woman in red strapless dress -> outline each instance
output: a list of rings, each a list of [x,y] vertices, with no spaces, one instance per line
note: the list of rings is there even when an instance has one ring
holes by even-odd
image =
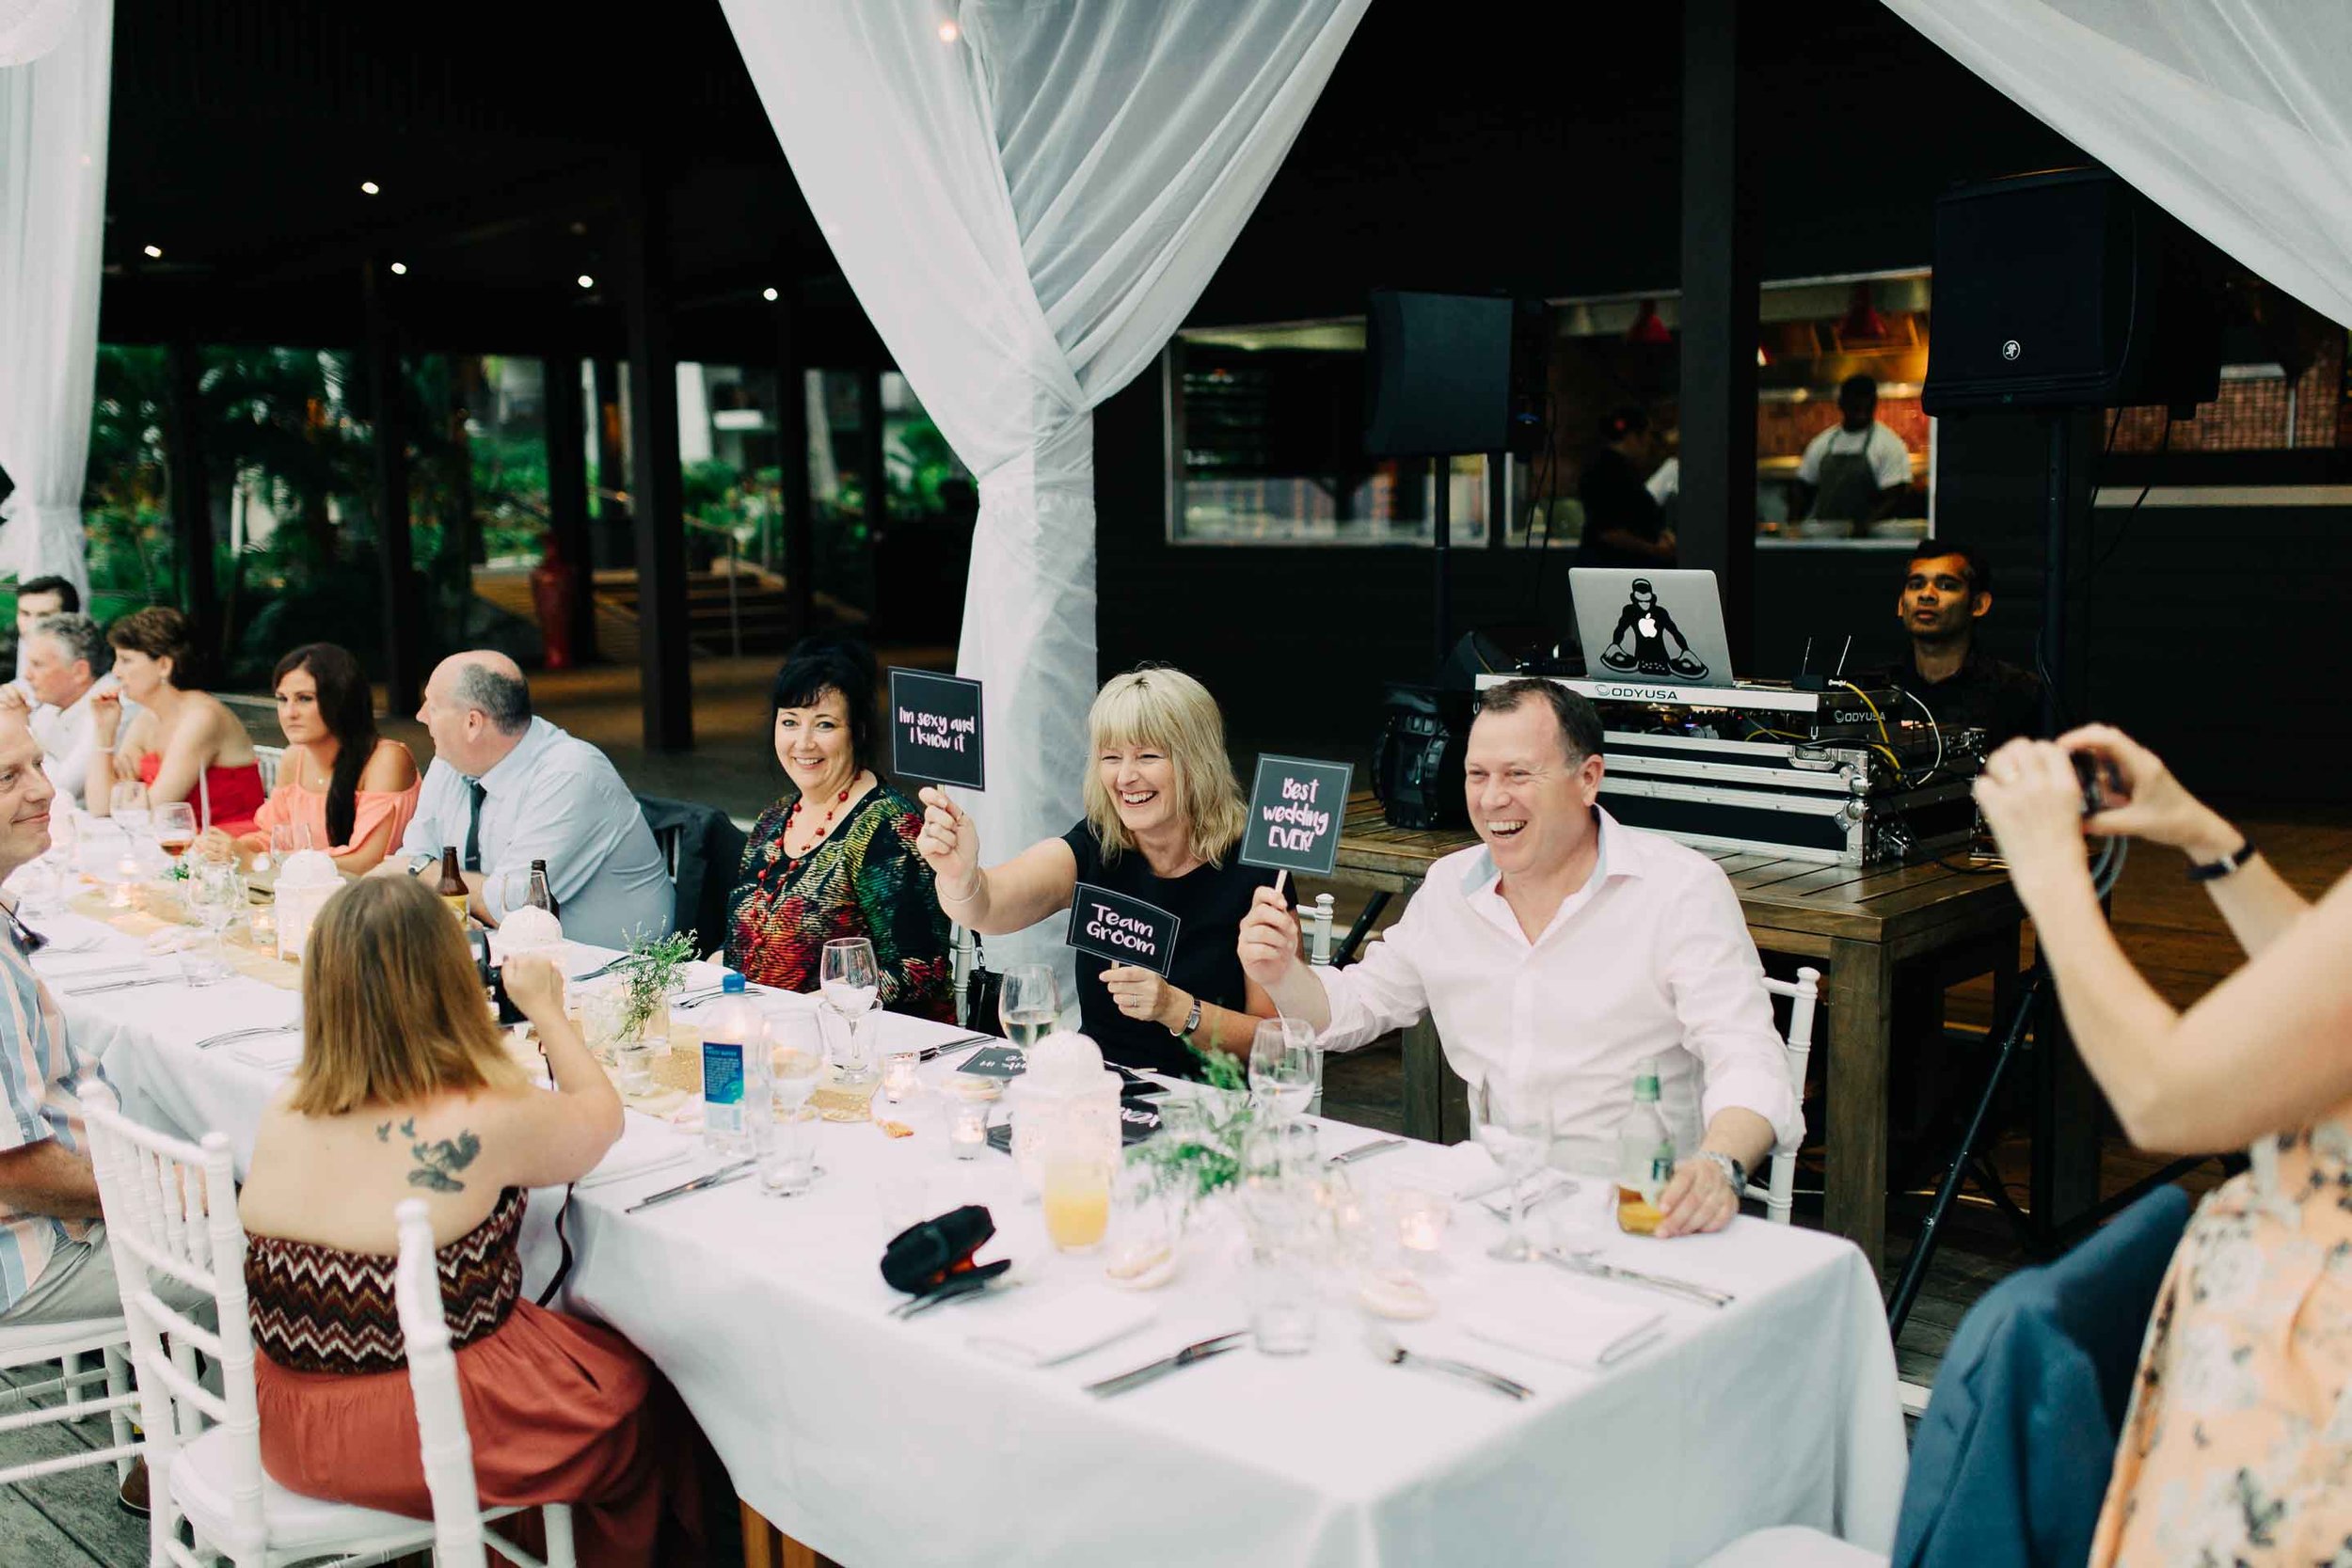
[[[254,750],[242,721],[214,696],[192,686],[193,636],[185,615],[167,607],[151,607],[124,616],[108,628],[107,638],[115,652],[115,688],[96,688],[89,696],[97,741],[85,793],[87,809],[95,816],[109,816],[115,783],[134,779],[147,785],[151,804],[188,801],[196,806],[199,831],[215,826],[233,835],[248,832],[266,797]]]

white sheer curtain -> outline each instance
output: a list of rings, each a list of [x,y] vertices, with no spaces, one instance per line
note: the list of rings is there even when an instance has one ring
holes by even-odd
[[[2342,325],[2352,325],[2352,7],[2342,0],[1884,0],[1890,8],[1944,50],[2260,276]]]
[[[980,501],[958,670],[984,681],[989,790],[965,803],[980,826],[984,858],[998,861],[1077,820],[1097,658],[1091,409],[1150,364],[1195,301],[1286,152],[1370,0],[722,0],[738,42],[806,200],[866,311],[958,456],[979,477]],[[991,942],[991,961],[1067,961],[1051,923],[1020,941]],[[1163,603],[1135,612],[1213,621],[1206,608]],[[1154,518],[1119,518],[1118,527],[1161,527]]]
[[[0,14],[0,46],[52,45],[36,58],[0,70],[0,464],[16,486],[0,509],[0,569],[23,578],[52,573],[71,579],[87,599],[82,511],[93,400],[101,269],[113,0],[81,0],[77,8],[38,4]]]

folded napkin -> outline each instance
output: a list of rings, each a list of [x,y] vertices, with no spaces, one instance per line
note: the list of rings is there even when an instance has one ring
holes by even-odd
[[[222,1052],[248,1065],[267,1070],[291,1069],[300,1062],[303,1047],[303,1036],[297,1031],[279,1036],[260,1037],[241,1043],[231,1043],[219,1048]]]
[[[1554,1291],[1540,1301],[1486,1302],[1471,1308],[1460,1320],[1464,1331],[1479,1339],[1589,1370],[1601,1370],[1654,1342],[1662,1334],[1665,1312],[1649,1305],[1612,1302],[1582,1292],[1565,1294]]]
[[[1158,1313],[1152,1306],[1101,1284],[1086,1284],[1050,1297],[978,1305],[978,1310],[989,1311],[992,1322],[968,1338],[972,1348],[1029,1366],[1049,1367],[1073,1358],[1130,1335],[1154,1322]],[[944,1311],[971,1310],[951,1306]]]
[[[691,1163],[701,1144],[699,1139],[683,1134],[665,1123],[644,1116],[627,1117],[624,1133],[594,1169],[574,1184],[582,1190]]]

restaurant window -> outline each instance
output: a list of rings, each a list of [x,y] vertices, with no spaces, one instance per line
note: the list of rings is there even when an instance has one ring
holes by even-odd
[[[1371,460],[1361,452],[1365,328],[1361,317],[1310,323],[1196,330],[1179,334],[1165,356],[1171,465],[1168,536],[1175,544],[1427,546],[1434,541],[1435,466],[1425,460]],[[1520,466],[1507,458],[1497,475],[1484,454],[1463,454],[1448,463],[1449,542],[1462,547],[1486,544],[1490,514],[1509,515],[1509,540],[1523,543],[1526,531]]]

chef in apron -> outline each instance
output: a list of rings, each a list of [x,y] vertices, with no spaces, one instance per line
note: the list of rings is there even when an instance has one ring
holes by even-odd
[[[1841,385],[1838,396],[1842,424],[1818,436],[1807,447],[1798,467],[1797,514],[1809,520],[1839,520],[1853,523],[1857,536],[1892,511],[1910,491],[1910,459],[1899,436],[1875,420],[1876,386],[1868,375],[1854,375]]]

